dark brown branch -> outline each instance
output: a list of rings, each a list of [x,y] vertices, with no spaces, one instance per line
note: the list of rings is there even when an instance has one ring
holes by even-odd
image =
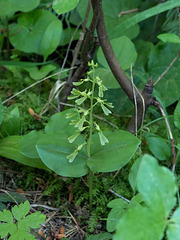
[[[100,44],[102,48],[104,55],[113,74],[116,79],[121,87],[127,95],[130,100],[134,103],[136,102],[137,106],[137,113],[136,110],[131,120],[127,130],[133,133],[141,127],[143,120],[149,106],[152,102],[152,98],[151,96],[153,89],[152,81],[146,85],[143,91],[139,90],[135,87],[133,92],[133,84],[127,76],[120,65],[117,59],[108,37],[105,24],[103,11],[101,6],[100,12],[101,10],[99,21],[97,25],[97,32]],[[97,0],[92,0],[92,3],[94,14],[97,6]],[[137,125],[136,127],[136,123],[135,119],[137,119]]]
[[[85,38],[82,49],[81,60],[81,64],[74,74],[70,81],[68,82],[67,83],[65,89],[64,87],[63,95],[61,101],[62,102],[64,103],[67,102],[67,98],[70,94],[71,91],[73,87],[73,84],[71,83],[78,81],[86,71],[88,66],[88,62],[92,60],[93,56],[92,55],[92,51],[94,52],[94,50],[90,50],[90,46],[92,41],[94,32],[96,28],[98,21],[99,21],[101,5],[101,0],[97,0],[97,5],[95,9],[91,23]],[[64,105],[62,105],[61,108],[62,110]]]

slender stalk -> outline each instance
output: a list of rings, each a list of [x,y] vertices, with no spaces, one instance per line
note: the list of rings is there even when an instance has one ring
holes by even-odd
[[[91,156],[91,145],[92,139],[93,123],[93,106],[94,108],[93,103],[94,98],[95,82],[95,73],[94,66],[92,66],[93,70],[93,75],[92,90],[92,94],[90,100],[90,111],[89,128],[89,137],[87,145],[87,153],[89,159]],[[89,170],[89,174],[88,172],[89,178],[89,195],[90,211],[92,208],[92,193],[93,177],[93,173],[90,168]]]

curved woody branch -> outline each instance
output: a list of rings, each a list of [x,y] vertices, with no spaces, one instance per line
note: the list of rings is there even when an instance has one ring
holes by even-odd
[[[106,29],[102,7],[102,4],[100,4],[100,17],[96,29],[97,27],[97,32],[100,44],[102,48],[105,57],[114,76],[118,82],[121,87],[127,95],[129,99],[133,102],[133,105],[135,103],[135,99],[136,97],[137,108],[137,112],[134,112],[133,116],[127,129],[129,132],[134,133],[136,128],[138,130],[141,126],[145,115],[149,106],[153,104],[152,97],[153,87],[152,80],[148,81],[143,91],[140,90],[135,87],[133,92],[133,88],[132,83],[123,70],[118,61],[116,57],[108,36]],[[92,0],[92,3],[94,15],[98,7],[97,5],[97,0]],[[137,119],[137,125],[136,127],[136,123],[135,119]]]

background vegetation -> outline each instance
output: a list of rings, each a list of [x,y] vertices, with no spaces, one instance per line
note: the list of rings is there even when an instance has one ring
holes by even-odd
[[[179,0],[160,1],[138,0],[121,1],[113,0],[79,0],[54,1],[42,0],[21,1],[1,0],[0,5],[0,150],[0,211],[0,237],[6,239],[53,239],[85,239],[90,240],[107,239],[132,239],[136,240],[163,239],[174,240],[180,238],[179,207],[179,189],[180,107],[180,83],[179,79],[180,71],[179,57],[180,53],[180,23]],[[33,223],[33,214],[37,214],[39,221]],[[45,215],[45,222],[38,231],[33,230],[44,222]],[[12,223],[12,232],[8,229]],[[36,213],[37,209],[44,214]],[[18,208],[22,215],[18,215]],[[30,231],[31,235],[26,234]]]

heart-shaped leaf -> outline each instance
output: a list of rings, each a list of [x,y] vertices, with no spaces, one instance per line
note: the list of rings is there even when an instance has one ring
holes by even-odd
[[[79,1],[80,0],[54,0],[53,2],[53,6],[52,6],[55,12],[59,15],[70,11],[75,8]]]
[[[40,0],[33,0],[29,1],[19,0],[13,1],[15,0],[1,0],[0,3],[0,16],[3,16],[12,15],[16,12],[18,11],[27,12],[31,11],[36,8],[39,4]]]
[[[44,163],[49,168],[59,175],[69,177],[80,177],[85,175],[88,173],[88,169],[86,165],[86,158],[87,158],[83,147],[83,150],[79,152],[77,156],[71,164],[67,158],[67,156],[70,154],[77,148],[77,145],[84,143],[84,139],[81,135],[76,139],[76,143],[69,143],[68,138],[71,135],[65,131],[61,131],[59,132],[46,134],[46,136],[39,140],[36,147],[39,154],[39,155]]]
[[[99,138],[97,133],[93,135],[92,142],[93,143],[91,149],[91,157],[92,158],[88,159],[87,163],[90,169],[94,172],[108,172],[115,171],[121,168],[126,164],[128,163],[137,149],[140,143],[140,140],[138,139],[130,133],[126,131],[118,130],[119,131],[111,132],[106,131],[102,133],[108,138],[109,142],[109,143],[103,146],[100,143]]]
[[[57,47],[61,39],[62,33],[62,24],[60,20],[54,15],[48,11],[38,9],[28,13],[21,13],[18,18],[18,24],[14,24],[10,25],[10,31],[11,35],[10,40],[11,43],[15,48],[28,53],[36,53],[44,56],[44,60],[46,60],[47,56],[51,54]]]

